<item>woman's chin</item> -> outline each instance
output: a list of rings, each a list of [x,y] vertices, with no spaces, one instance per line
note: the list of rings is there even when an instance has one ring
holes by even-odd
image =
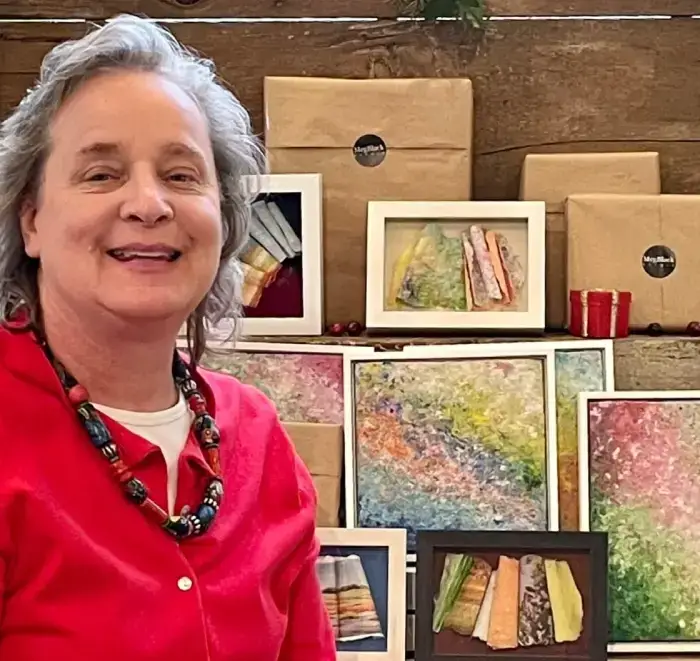
[[[179,298],[171,298],[162,295],[157,297],[144,297],[138,299],[104,301],[103,305],[112,315],[131,323],[141,321],[145,323],[156,321],[173,322],[178,329],[182,325],[197,304],[192,304],[190,300],[183,301]]]

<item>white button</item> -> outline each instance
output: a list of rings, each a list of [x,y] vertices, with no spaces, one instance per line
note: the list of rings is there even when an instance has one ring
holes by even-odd
[[[186,576],[182,576],[178,581],[178,588],[183,591],[187,591],[190,590],[193,584],[192,580]]]

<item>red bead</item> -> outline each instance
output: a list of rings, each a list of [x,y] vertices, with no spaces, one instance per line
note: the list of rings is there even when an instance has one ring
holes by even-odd
[[[351,321],[347,326],[347,330],[350,335],[356,336],[360,334],[364,330],[363,326],[360,322],[356,321]]]
[[[192,411],[196,414],[201,414],[206,412],[206,403],[203,397],[197,393],[193,395],[188,399],[188,403]]]
[[[212,470],[217,476],[221,475],[220,457],[218,448],[211,448],[207,450],[208,463]]]
[[[69,401],[75,406],[79,406],[79,405],[89,401],[89,395],[86,389],[82,386],[78,384],[69,389],[68,395]]]
[[[700,336],[700,322],[696,321],[693,321],[688,324],[686,331],[692,336]]]
[[[333,323],[329,328],[329,333],[334,336],[339,336],[345,333],[346,329],[345,325],[341,323]]]
[[[169,518],[168,513],[164,510],[156,503],[151,499],[147,498],[141,506],[147,513],[150,516],[161,525],[166,522]]]
[[[119,482],[123,483],[127,482],[132,479],[133,475],[124,462],[120,458],[111,464],[114,472]]]

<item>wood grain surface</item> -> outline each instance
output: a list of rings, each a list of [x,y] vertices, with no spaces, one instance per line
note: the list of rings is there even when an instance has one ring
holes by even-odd
[[[700,80],[695,69],[700,46],[700,22],[690,19],[603,21],[497,21],[482,35],[470,34],[451,22],[432,26],[394,21],[333,23],[201,23],[169,24],[179,38],[217,61],[220,71],[250,110],[258,130],[262,131],[262,79],[266,74],[353,77],[470,76],[475,90],[474,195],[476,199],[515,199],[523,156],[529,152],[657,150],[661,153],[664,192],[687,193],[700,191],[700,170],[697,166],[700,135]],[[86,33],[85,23],[0,23],[0,112],[6,113],[21,97],[36,75],[42,56],[57,42]]]
[[[233,2],[229,0],[105,0],[98,2],[87,0],[21,0],[0,0],[0,18],[64,18],[97,19],[108,18],[120,12],[139,13],[154,18],[232,18],[269,17],[286,18],[309,17],[356,17],[389,18],[397,16],[399,4],[393,0],[237,0]],[[664,15],[689,16],[699,12],[697,3],[693,0],[487,0],[488,13],[493,16],[563,16]]]

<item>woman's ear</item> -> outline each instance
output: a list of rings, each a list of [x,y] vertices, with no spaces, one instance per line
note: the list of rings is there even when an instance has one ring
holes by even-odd
[[[23,200],[20,206],[19,215],[21,231],[24,243],[25,253],[30,257],[35,258],[39,258],[39,239],[36,227],[36,217],[37,209],[34,201],[30,196],[26,196]]]

